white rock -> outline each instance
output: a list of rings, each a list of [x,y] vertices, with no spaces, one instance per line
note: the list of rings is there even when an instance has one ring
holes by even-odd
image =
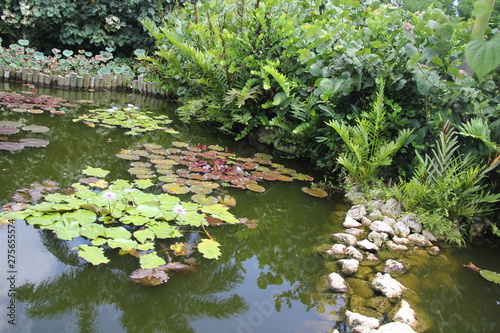
[[[372,283],[372,288],[380,292],[385,296],[389,298],[394,298],[402,296],[403,291],[408,289],[398,281],[393,278],[388,274],[381,274],[379,271]]]
[[[344,255],[346,254],[345,251],[347,247],[343,244],[334,244],[331,249],[327,250],[326,252],[330,255]]]
[[[336,292],[347,292],[348,289],[346,281],[337,273],[332,273],[328,275],[328,281],[331,289]]]
[[[416,333],[416,331],[406,324],[399,322],[393,322],[383,325],[378,329],[374,330],[372,330],[372,333]]]
[[[367,218],[366,216],[361,219],[361,224],[362,222],[363,226],[369,227],[371,225],[373,220],[369,218]]]
[[[395,321],[404,323],[408,325],[414,329],[416,329],[418,323],[415,317],[415,312],[410,306],[408,302],[404,300],[402,300],[399,306],[399,309],[393,317],[392,320]]]
[[[437,240],[435,236],[430,231],[426,230],[422,230],[422,232],[421,232],[423,236],[427,238],[428,240],[432,242],[436,242]]]
[[[381,221],[391,226],[392,227],[397,221],[393,218],[387,217],[389,216],[384,216],[383,220]]]
[[[344,233],[336,233],[331,236],[336,240],[346,245],[351,246],[356,245],[357,241],[356,237],[350,234]]]
[[[366,258],[366,260],[371,261],[379,261],[379,258],[377,257],[373,254],[368,252]]]
[[[384,233],[376,232],[377,231],[373,231],[369,233],[368,238],[368,239],[379,247],[383,245],[389,237],[388,234]]]
[[[396,236],[392,238],[392,241],[397,244],[408,245],[412,242],[406,238],[398,237],[397,238]]]
[[[393,259],[388,259],[390,260],[387,260],[384,266],[383,271],[385,273],[390,273],[396,271],[404,271],[405,269],[404,265],[400,262]]]
[[[400,237],[406,237],[410,234],[411,230],[410,229],[407,225],[402,222],[396,222],[392,227],[394,231],[395,235],[399,236]]]
[[[364,250],[369,251],[379,251],[379,247],[375,244],[366,239],[357,242],[357,246]]]
[[[347,310],[345,315],[347,324],[350,327],[356,332],[369,332],[373,329],[380,327],[380,322],[377,318],[369,317],[356,313]]]
[[[375,208],[374,208],[371,213],[366,216],[368,218],[372,221],[378,220],[382,220],[383,219],[383,215],[382,213],[379,209]]]
[[[352,246],[348,246],[346,250],[346,253],[348,257],[356,259],[360,261],[364,260],[363,259],[363,255],[359,250]]]
[[[347,216],[351,217],[356,220],[359,221],[367,214],[365,206],[361,205],[355,205],[350,208],[347,213]]]
[[[371,231],[382,232],[390,235],[394,235],[394,231],[390,225],[381,221],[374,221],[370,226]]]
[[[388,241],[386,244],[387,248],[394,251],[407,251],[408,249],[409,248],[405,245],[396,244],[396,243],[392,241]]]
[[[341,265],[342,272],[348,275],[352,275],[356,273],[358,271],[359,267],[359,261],[355,259],[342,259],[337,262]]]
[[[422,225],[415,214],[409,214],[404,216],[399,220],[408,226],[414,233],[420,233],[422,230]]]
[[[393,217],[397,217],[401,214],[402,210],[401,204],[395,199],[390,199],[381,207],[381,211],[386,215],[392,216]]]
[[[364,230],[357,228],[348,228],[350,229],[346,229],[345,232],[346,233],[350,234],[356,237],[360,237],[364,235],[366,232]]]
[[[363,226],[364,225],[353,218],[351,216],[347,215],[344,220],[343,225],[346,228],[355,228]]]
[[[426,247],[430,247],[434,245],[424,236],[420,234],[410,234],[408,237],[408,238],[411,242],[420,246]]]

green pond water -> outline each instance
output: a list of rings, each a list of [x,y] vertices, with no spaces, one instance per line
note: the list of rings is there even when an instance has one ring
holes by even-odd
[[[344,298],[325,290],[327,274],[338,269],[334,263],[318,254],[314,249],[323,244],[334,244],[328,235],[343,230],[341,224],[347,205],[339,198],[328,200],[308,196],[300,190],[307,182],[264,182],[265,192],[259,193],[230,188],[226,192],[236,198],[237,206],[230,210],[235,216],[259,220],[259,226],[253,230],[241,225],[211,227],[210,232],[221,244],[222,255],[219,260],[198,259],[197,273],[193,275],[173,275],[166,285],[146,287],[131,282],[128,277],[138,266],[138,259],[109,251],[110,264],[93,266],[80,260],[71,249],[83,242],[78,239],[68,242],[60,241],[49,231],[40,231],[22,222],[15,224],[15,261],[14,274],[8,264],[7,249],[8,229],[0,229],[0,332],[289,332],[306,333],[325,332],[335,327],[345,332],[342,314],[348,305]],[[16,190],[47,179],[58,181],[62,188],[69,186],[83,176],[81,170],[88,166],[110,170],[107,179],[132,179],[128,173],[129,163],[114,156],[121,149],[131,148],[136,143],[157,143],[169,148],[171,141],[182,141],[191,144],[218,144],[243,157],[250,156],[259,151],[247,142],[235,142],[207,128],[176,122],[172,106],[155,98],[115,92],[80,92],[37,89],[38,93],[62,97],[70,101],[92,99],[104,107],[133,104],[142,108],[169,115],[175,122],[170,126],[181,133],[174,135],[156,131],[139,137],[125,136],[123,129],[91,128],[70,120],[84,109],[70,112],[66,115],[30,115],[16,113],[0,108],[0,120],[13,120],[50,127],[50,131],[28,136],[49,140],[48,148],[30,148],[17,152],[0,151],[0,205],[7,203]],[[500,256],[497,248],[470,247],[466,249],[443,249],[443,254],[435,258],[417,253],[406,258],[412,265],[408,273],[398,279],[414,291],[410,296],[411,304],[427,320],[430,332],[500,332],[500,288],[461,266],[471,261],[479,267],[500,272]],[[8,324],[9,287],[13,275],[17,296],[14,325]],[[273,161],[321,178],[306,162],[294,162],[274,157]],[[19,85],[0,84],[0,88],[14,90],[28,89]],[[20,138],[26,133],[19,133],[12,138]]]

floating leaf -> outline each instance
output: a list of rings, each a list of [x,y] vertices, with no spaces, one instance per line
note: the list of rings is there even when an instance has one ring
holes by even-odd
[[[269,160],[273,159],[272,158],[272,156],[268,154],[261,153],[257,153],[253,156],[256,158],[264,159]]]
[[[29,126],[22,127],[22,129],[26,131],[30,131],[34,133],[41,133],[46,132],[50,130],[49,128],[45,126],[31,125]]]
[[[98,247],[86,245],[81,245],[73,249],[78,249],[79,251],[78,252],[79,256],[86,260],[94,265],[98,265],[102,263],[108,263],[109,259],[108,258],[104,256],[104,252],[103,249]]]
[[[190,187],[190,191],[196,194],[200,194],[204,195],[209,194],[212,192],[212,189],[205,187],[201,185],[194,185]]]
[[[46,147],[49,143],[49,141],[41,139],[29,138],[22,138],[24,139],[20,139],[19,142],[26,147]]]
[[[191,197],[192,200],[200,204],[200,205],[204,205],[206,206],[216,204],[218,203],[218,199],[214,197],[203,195],[205,194],[196,194]]]
[[[221,254],[220,248],[219,250],[220,245],[217,241],[210,239],[203,239],[198,245],[198,250],[202,253],[205,258],[210,259],[218,259]]]
[[[102,179],[97,179],[96,181],[88,183],[90,186],[95,187],[101,188],[101,189],[109,187],[108,186],[108,182]]]
[[[313,181],[314,179],[313,177],[303,174],[299,173],[296,173],[292,174],[292,177],[298,180],[303,181]]]
[[[257,192],[264,192],[265,190],[266,189],[262,186],[257,184],[248,184],[250,185],[246,185],[246,188],[252,191]]]
[[[220,203],[227,206],[235,207],[236,205],[236,199],[233,197],[229,195],[225,195],[222,197],[218,197]]]
[[[24,145],[19,143],[9,142],[0,142],[0,150],[15,151],[24,149]]]
[[[189,145],[186,143],[177,141],[173,141],[171,144],[176,147],[181,148],[187,148]]]
[[[0,121],[0,128],[7,127],[15,127],[13,128],[21,127],[22,125],[22,124],[16,121]]]
[[[149,268],[151,269],[140,269],[136,270],[130,275],[130,279],[134,282],[146,286],[155,286],[166,283],[169,279],[168,274],[161,269]]]
[[[321,198],[328,196],[328,193],[324,190],[320,188],[312,188],[302,187],[302,191],[305,193],[309,194],[309,195]]]
[[[150,231],[151,230],[155,233],[156,237],[161,239],[174,238],[181,237],[182,235],[177,229],[176,227],[171,225],[167,223],[159,223],[161,224],[151,225],[149,227]]]
[[[190,191],[189,188],[180,184],[172,183],[174,184],[166,184],[162,186],[163,190],[169,193],[174,194],[184,194],[189,192]]]
[[[139,180],[135,180],[134,183],[135,186],[141,189],[145,189],[150,187],[154,185],[154,184],[151,180],[147,179],[141,179]]]
[[[140,264],[142,269],[155,268],[161,265],[162,265],[166,264],[165,260],[158,256],[156,252],[155,251],[140,257]]]
[[[187,243],[183,243],[179,242],[170,246],[170,249],[174,251],[174,255],[179,256],[186,256],[191,255],[194,251],[194,249],[195,245],[191,243],[185,244]]]
[[[0,130],[0,134],[3,135],[10,135],[18,133],[20,130],[16,128],[12,127],[1,127]]]
[[[137,155],[132,153],[123,152],[115,155],[117,157],[126,160],[138,160],[141,158]]]
[[[500,284],[500,274],[492,271],[482,269],[479,272],[482,277],[491,282],[498,284]]]
[[[142,229],[144,230],[139,230],[135,231],[133,235],[139,242],[144,243],[148,239],[154,240],[155,238],[155,233],[148,229]]]
[[[88,166],[87,166],[85,170],[82,171],[85,175],[99,177],[103,178],[105,177],[110,173],[108,172],[110,171],[99,168],[95,168]]]

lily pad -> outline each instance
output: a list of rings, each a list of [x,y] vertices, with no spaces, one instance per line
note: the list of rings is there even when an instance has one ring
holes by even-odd
[[[328,193],[324,190],[320,188],[312,188],[302,187],[302,191],[305,193],[309,194],[309,195],[321,198],[328,196]]]
[[[0,135],[10,135],[15,134],[19,132],[19,129],[12,127],[1,127],[0,130]]]
[[[49,141],[41,139],[31,138],[23,138],[18,141],[26,147],[46,147],[49,143]]]
[[[136,270],[130,275],[130,279],[134,282],[146,286],[155,286],[166,283],[170,279],[167,273],[161,269],[155,268],[150,268],[148,269],[140,269]]]
[[[500,274],[489,270],[485,270],[483,269],[479,271],[479,272],[482,277],[491,282],[493,282],[497,284],[500,284]]]
[[[252,191],[257,192],[264,192],[265,190],[266,189],[262,186],[257,184],[248,184],[250,185],[246,185],[246,188]]]
[[[48,127],[44,126],[35,125],[31,125],[29,126],[25,126],[21,128],[26,131],[30,131],[34,133],[41,133],[46,132],[50,130]]]
[[[103,249],[98,247],[86,245],[81,245],[77,247],[79,256],[86,260],[94,265],[98,265],[102,263],[108,263],[109,259],[108,258],[104,256],[104,252]]]
[[[19,143],[9,142],[0,142],[0,150],[15,151],[24,149],[24,145]]]
[[[204,239],[198,244],[198,248],[205,258],[210,259],[218,259],[221,254],[220,249],[219,250],[220,245],[217,241],[210,239]]]
[[[106,177],[109,173],[110,171],[99,168],[95,168],[88,166],[82,172],[86,175],[90,176],[101,177]]]
[[[0,128],[7,127],[15,127],[13,128],[21,127],[22,125],[22,124],[16,121],[0,121]]]
[[[180,184],[174,183],[170,183],[162,186],[162,189],[168,193],[173,194],[184,194],[189,192],[190,191],[188,187]]]
[[[191,199],[194,201],[202,205],[206,206],[213,205],[218,203],[218,199],[214,197],[210,196],[207,196],[203,194],[196,194],[191,197]]]

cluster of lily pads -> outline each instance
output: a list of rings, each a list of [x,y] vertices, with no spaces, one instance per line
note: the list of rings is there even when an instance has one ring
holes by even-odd
[[[21,130],[33,133],[43,133],[49,131],[49,128],[45,126],[34,125],[28,125],[24,127],[22,123],[15,121],[0,121],[0,150],[15,151],[24,149],[26,147],[46,147],[49,143],[49,141],[41,139],[35,138],[22,138],[17,142],[7,141],[3,141],[8,139],[7,135],[13,135],[19,133],[21,127]]]
[[[65,114],[68,107],[74,107],[74,105],[61,98],[47,95],[37,95],[32,91],[25,91],[21,93],[0,91],[0,105],[2,105],[14,112],[34,114],[40,114],[49,113],[55,115]]]
[[[141,111],[138,107],[131,104],[128,104],[127,106],[119,108],[120,107],[113,107],[106,109],[97,109],[89,110],[88,113],[82,115],[77,118],[73,119],[74,122],[81,121],[89,127],[102,126],[100,127],[113,128],[120,127],[130,129],[124,134],[131,135],[138,135],[149,131],[162,130],[171,134],[177,134],[178,132],[168,127],[164,126],[172,122],[166,115],[158,115],[152,116],[150,111]]]
[[[110,262],[105,255],[105,249],[118,249],[121,254],[130,254],[139,258],[141,269],[154,269],[157,273],[161,271],[180,269],[180,263],[171,264],[171,255],[190,256],[196,247],[205,258],[216,259],[220,256],[220,244],[207,233],[205,225],[236,224],[244,223],[228,211],[230,207],[221,203],[206,205],[181,201],[178,197],[165,193],[159,195],[145,192],[149,186],[139,180],[132,182],[121,180],[112,181],[108,186],[102,178],[109,172],[99,168],[88,167],[83,171],[85,175],[104,181],[94,187],[92,182],[85,184],[81,182],[73,184],[70,190],[55,192],[57,185],[53,182],[46,182],[42,184],[34,184],[33,189],[21,189],[17,194],[19,201],[35,202],[13,210],[13,204],[6,205],[0,213],[0,222],[6,222],[10,220],[25,220],[29,224],[42,229],[52,230],[61,240],[71,240],[77,238],[85,239],[86,243],[75,247],[80,257],[95,265]],[[187,232],[186,226],[191,233],[194,227],[208,236],[195,245],[178,242],[164,249],[166,260],[158,254],[155,246],[158,239],[177,239]]]
[[[233,187],[258,192],[264,192],[265,188],[258,183],[263,180],[290,182],[294,180],[312,181],[313,178],[277,163],[272,163],[272,156],[264,153],[257,153],[252,157],[246,158],[238,156],[217,145],[204,145],[190,146],[185,142],[173,141],[171,147],[166,149],[159,144],[146,144],[138,145],[134,148],[120,151],[116,156],[123,159],[131,161],[132,168],[128,169],[129,173],[141,180],[147,180],[156,179],[162,183],[163,190],[170,194],[181,194],[194,193],[192,200],[202,204],[216,203],[218,198],[207,196],[221,187]]]

